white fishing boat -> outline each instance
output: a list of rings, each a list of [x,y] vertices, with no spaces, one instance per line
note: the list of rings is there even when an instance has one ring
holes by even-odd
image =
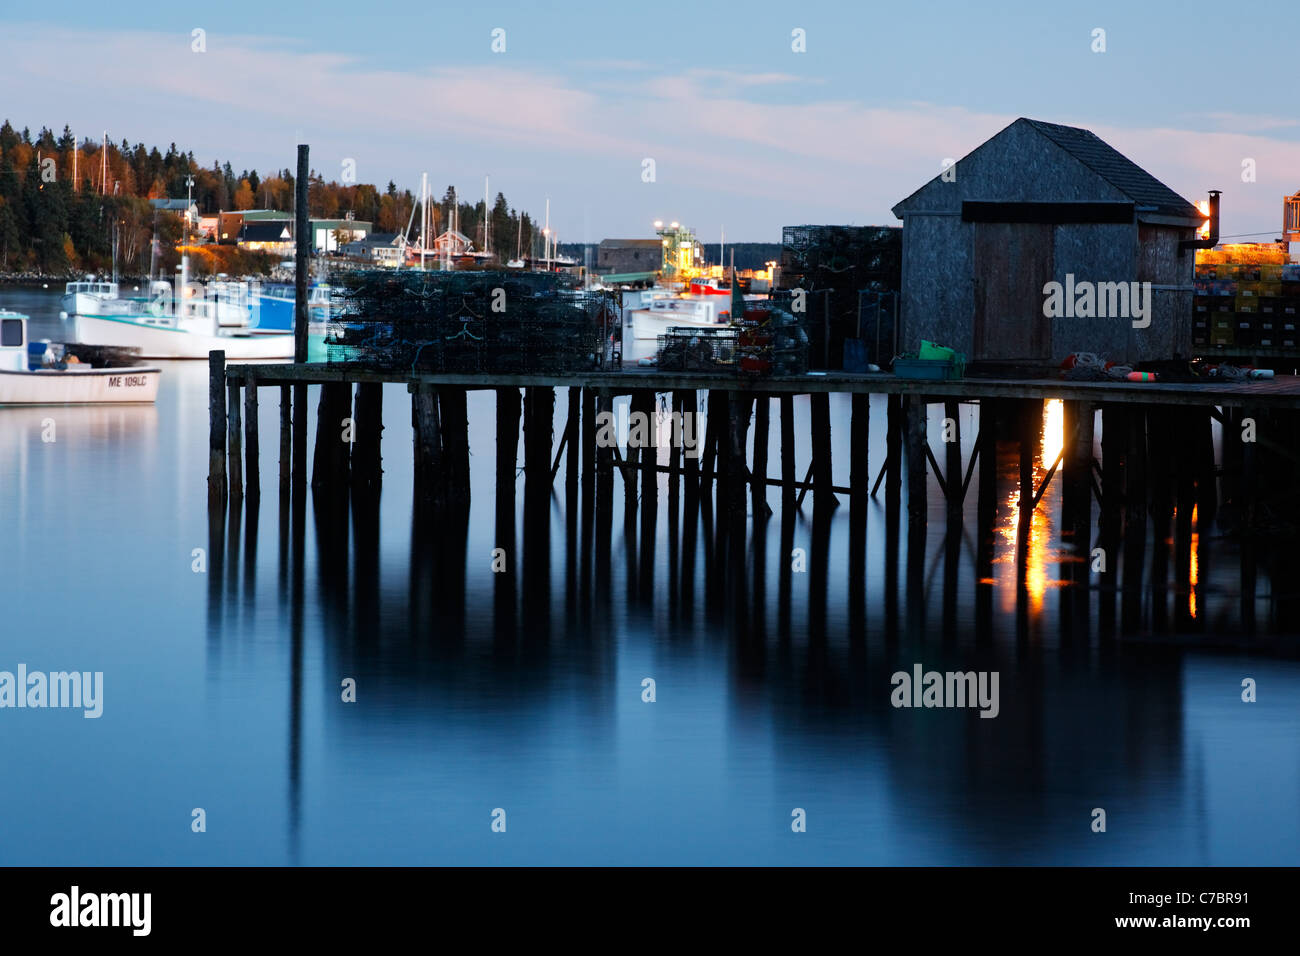
[[[623,352],[623,362],[634,362],[655,357],[658,349],[658,338],[670,328],[722,328],[730,323],[731,299],[724,296],[676,296],[659,294],[644,299],[642,307],[627,309],[625,313]]]
[[[61,299],[61,309],[70,316],[79,312],[92,312],[99,311],[105,301],[118,299],[119,289],[117,282],[97,281],[93,276],[89,276],[84,280],[65,283],[65,292]]]
[[[100,309],[73,314],[76,339],[82,344],[132,349],[145,358],[180,359],[206,359],[212,350],[223,350],[229,360],[264,360],[291,359],[294,354],[294,335],[287,331],[266,332],[250,326],[246,298],[234,303],[224,303],[220,297],[196,296],[188,280],[188,261],[183,258],[175,297],[158,297],[146,302],[131,300],[103,303]]]
[[[27,316],[0,309],[0,405],[39,405],[141,403],[155,403],[161,374],[160,369],[147,367],[95,368],[75,362],[52,362],[48,342],[29,343],[27,336]]]

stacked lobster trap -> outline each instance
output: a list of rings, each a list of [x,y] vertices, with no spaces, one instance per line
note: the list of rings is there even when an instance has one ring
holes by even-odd
[[[378,369],[447,372],[524,373],[591,369],[603,365],[609,333],[618,328],[618,307],[609,293],[580,290],[566,277],[545,273],[364,271],[344,277],[340,309],[326,347],[330,361]]]

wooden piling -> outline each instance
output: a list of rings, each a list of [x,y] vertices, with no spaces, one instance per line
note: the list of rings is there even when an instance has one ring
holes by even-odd
[[[228,458],[229,494],[232,500],[243,497],[243,474],[241,448],[241,417],[240,412],[241,398],[238,384],[228,384],[228,440],[229,454]]]
[[[810,404],[813,448],[812,455],[813,482],[815,490],[815,506],[823,505],[833,508],[839,504],[833,490],[831,439],[831,430],[829,410],[829,394],[824,392],[810,394]]]
[[[308,384],[294,384],[293,389],[293,417],[291,483],[294,489],[305,489],[307,474],[308,408],[307,404]]]
[[[279,466],[279,491],[282,496],[289,495],[290,484],[292,453],[292,407],[290,385],[281,385],[279,390],[280,394]]]
[[[438,387],[439,419],[443,443],[444,465],[446,471],[448,500],[463,504],[470,500],[470,470],[466,389],[462,387]],[[549,484],[549,458],[542,466]],[[550,395],[553,403],[553,391],[546,389]]]
[[[908,487],[908,512],[909,528],[914,522],[924,525],[927,519],[927,498],[926,411],[927,405],[924,396],[910,395],[906,398],[904,414]]]
[[[753,443],[753,466],[751,474],[751,488],[753,519],[757,524],[766,521],[769,515],[767,500],[766,484],[768,468],[769,448],[770,413],[771,396],[761,392],[756,397],[755,429]]]
[[[960,406],[956,401],[949,400],[944,403],[944,411],[945,421],[943,431],[946,452],[945,469],[945,476],[948,519],[952,521],[961,517],[963,507],[961,449]],[[948,421],[952,422],[951,435],[949,435]]]
[[[357,385],[353,413],[354,439],[350,472],[353,488],[376,493],[382,485],[382,412],[383,386],[379,383],[364,382]]]
[[[585,490],[594,486],[596,467],[596,447],[597,433],[596,410],[596,394],[592,388],[584,388],[582,392],[582,482]]]
[[[566,499],[571,507],[577,499],[579,476],[582,389],[578,387],[568,387],[567,430],[568,442],[566,454]]]
[[[685,492],[687,497],[692,499],[698,494],[700,457],[703,438],[699,431],[698,396],[694,388],[681,391],[680,403],[683,425],[683,436],[689,432],[692,442],[692,448],[682,448]]]
[[[443,450],[437,394],[433,385],[414,385],[412,396],[412,410],[415,496],[419,499],[439,504],[445,500],[443,464]]]
[[[728,451],[729,505],[732,516],[739,520],[743,519],[746,506],[745,500],[747,487],[754,488],[746,463],[748,431],[752,412],[753,398],[752,394],[733,391],[728,396],[729,425],[728,432],[729,447]],[[744,541],[743,529],[738,539]]]
[[[254,499],[260,497],[260,452],[258,431],[259,419],[258,388],[255,378],[251,377],[245,382],[244,395],[245,484],[247,498]]]
[[[886,490],[886,509],[895,513],[899,510],[901,495],[901,480],[903,436],[904,429],[903,396],[891,393],[888,397],[887,416],[887,450],[885,486]]]
[[[346,383],[331,382],[321,385],[318,403],[316,437],[311,482],[313,489],[338,489],[346,487],[349,477],[350,442],[346,440],[345,421],[352,414],[351,386]]]
[[[227,420],[225,371],[225,352],[221,350],[212,350],[209,354],[210,452],[208,484],[210,506],[225,503],[227,495],[227,462],[226,458]]]
[[[308,356],[308,328],[310,319],[308,297],[308,274],[311,251],[311,232],[309,222],[309,147],[305,144],[299,144],[297,150],[297,177],[295,181],[295,315],[294,332],[295,350],[294,357],[295,363],[306,363]]]
[[[496,484],[498,500],[507,492],[513,502],[517,471],[518,448],[520,425],[520,393],[518,388],[502,388],[496,390]]]
[[[795,437],[793,395],[784,393],[779,398],[780,424],[780,454],[782,473],[782,510],[791,513],[795,507],[796,490],[795,486],[797,479],[795,468]]]

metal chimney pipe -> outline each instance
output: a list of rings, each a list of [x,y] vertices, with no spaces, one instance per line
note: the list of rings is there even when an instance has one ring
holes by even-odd
[[[1179,256],[1183,255],[1186,250],[1211,249],[1218,243],[1220,222],[1220,190],[1209,190],[1209,235],[1204,239],[1181,240],[1179,244]]]

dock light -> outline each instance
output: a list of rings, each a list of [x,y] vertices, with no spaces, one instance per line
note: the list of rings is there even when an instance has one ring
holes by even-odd
[[[1178,253],[1180,257],[1190,250],[1212,249],[1218,243],[1220,219],[1220,190],[1208,190],[1208,201],[1201,201],[1196,204],[1198,214],[1207,218],[1193,233],[1198,238],[1181,240],[1178,245]]]
[[[674,229],[678,229],[679,227],[679,223],[675,221],[671,223],[671,228]]]
[[[661,229],[663,226],[663,221],[657,219],[654,223],[654,229]]]

